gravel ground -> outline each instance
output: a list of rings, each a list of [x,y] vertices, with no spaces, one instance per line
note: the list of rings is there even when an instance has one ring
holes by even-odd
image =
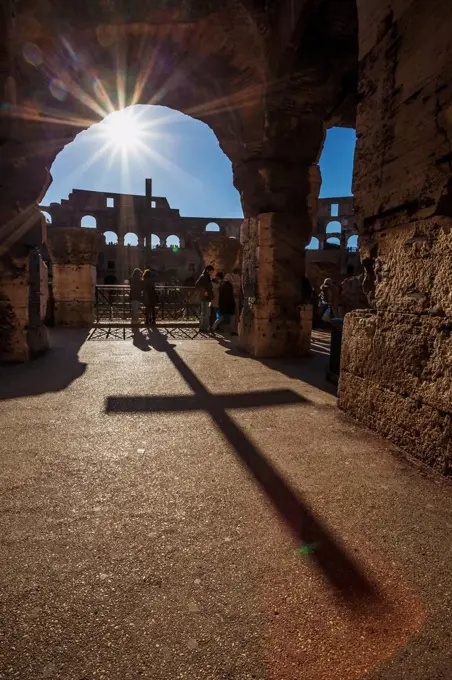
[[[259,362],[242,355],[229,340],[185,339],[179,332],[108,340],[101,334],[88,341],[84,332],[53,332],[53,349],[32,364],[0,368],[1,542],[1,680],[179,680],[355,680],[452,680],[452,549],[452,485],[409,461],[387,443],[351,422],[335,408],[335,397],[323,380],[329,340],[324,333],[315,333],[312,360]]]

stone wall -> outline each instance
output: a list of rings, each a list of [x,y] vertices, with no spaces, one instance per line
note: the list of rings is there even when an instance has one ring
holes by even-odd
[[[447,470],[452,453],[452,83],[452,43],[450,39],[452,4],[447,0],[384,2],[367,0],[358,2],[360,26],[360,97],[357,119],[358,142],[355,159],[354,189],[362,255],[370,269],[372,312],[349,314],[345,323],[339,397],[339,406],[362,422],[387,436],[404,449],[441,471]]]
[[[24,246],[16,246],[0,257],[0,360],[6,362],[16,362],[25,361],[45,351],[48,346],[47,332],[41,316],[41,287],[47,288],[47,282],[44,276],[44,271],[41,267],[41,258],[37,250]]]
[[[75,327],[92,325],[94,319],[94,304],[96,277],[96,270],[95,265],[102,242],[102,235],[94,230],[67,227],[49,231],[47,244],[52,262],[54,310],[55,324],[59,326],[71,326]]]

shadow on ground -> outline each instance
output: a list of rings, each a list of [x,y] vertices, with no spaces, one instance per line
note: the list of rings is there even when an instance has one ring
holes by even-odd
[[[7,365],[0,366],[0,400],[12,399],[27,396],[32,396],[50,392],[57,392],[65,389],[73,382],[82,376],[86,369],[86,364],[79,361],[78,353],[89,334],[89,329],[49,329],[50,347],[46,354],[29,362],[21,364]]]
[[[298,493],[240,428],[227,411],[234,409],[252,409],[264,407],[284,407],[309,403],[308,399],[291,390],[273,390],[235,394],[217,394],[210,392],[180,356],[158,328],[148,332],[146,340],[149,348],[165,353],[192,391],[193,395],[157,396],[151,395],[127,396],[113,395],[106,398],[105,413],[131,413],[203,411],[209,415],[273,505],[301,547],[302,552],[309,555],[328,580],[335,591],[353,607],[364,601],[378,601],[382,598],[378,589],[323,522],[316,517]]]
[[[197,324],[190,324],[158,325],[154,327],[161,336],[178,340],[211,338],[218,341],[220,345],[226,348],[228,354],[239,356],[257,361],[269,368],[290,377],[307,383],[335,397],[338,388],[331,382],[327,380],[327,375],[330,351],[330,332],[322,330],[314,330],[312,335],[311,352],[307,357],[280,359],[263,359],[255,358],[239,347],[239,341],[237,337],[229,337],[200,331]],[[114,340],[133,340],[133,344],[142,351],[147,352],[153,347],[148,340],[149,329],[144,326],[133,328],[129,325],[98,325],[93,328],[88,338],[89,341]]]
[[[290,377],[307,383],[325,392],[335,396],[338,388],[331,382],[327,380],[327,374],[330,350],[330,336],[327,331],[313,331],[311,346],[311,352],[309,356],[297,358],[263,359],[253,357],[239,347],[237,338],[223,338],[219,339],[220,344],[227,349],[228,354],[244,357],[257,361],[269,368]]]
[[[97,324],[92,329],[88,336],[87,340],[92,341],[119,340],[128,340],[132,339],[135,346],[143,351],[149,351],[149,345],[147,342],[148,327],[144,326],[133,327],[129,324]],[[211,334],[200,331],[197,324],[190,323],[168,324],[160,325],[155,326],[162,335],[176,339],[181,340],[189,339],[212,338]]]

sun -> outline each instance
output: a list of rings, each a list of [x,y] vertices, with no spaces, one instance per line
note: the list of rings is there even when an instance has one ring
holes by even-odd
[[[102,132],[108,145],[113,148],[119,151],[133,151],[143,144],[146,133],[144,127],[140,122],[139,117],[131,110],[124,109],[110,114],[104,119]]]

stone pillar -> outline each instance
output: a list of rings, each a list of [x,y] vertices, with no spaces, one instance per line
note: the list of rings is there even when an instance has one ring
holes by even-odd
[[[55,325],[62,326],[82,327],[91,325],[94,320],[94,302],[96,278],[96,262],[103,243],[103,236],[98,231],[75,227],[49,229],[47,244],[52,261]]]
[[[243,246],[242,273],[244,303],[240,326],[240,336],[242,345],[252,354],[259,357],[297,356],[309,353],[312,322],[312,315],[302,312],[301,283],[305,265],[305,247],[309,240],[311,231],[307,228],[303,229],[298,216],[281,213],[264,213],[255,218],[244,220],[241,231],[241,241]]]
[[[41,314],[41,288],[47,286],[47,282],[44,276],[44,271],[41,267],[41,256],[35,248],[23,245],[16,245],[0,256],[0,361],[7,362],[20,362],[28,360],[46,351],[48,344],[47,332]]]
[[[452,6],[449,0],[434,0],[430,3],[405,2],[399,7],[396,2],[382,3],[378,0],[358,0],[360,35],[360,100],[357,117],[358,140],[355,158],[354,188],[361,256],[365,269],[365,290],[373,307],[372,311],[354,311],[345,317],[338,405],[362,423],[389,438],[397,445],[443,472],[449,470],[452,459],[452,241],[452,83],[450,78]],[[422,54],[422,68],[417,68],[412,61],[413,53]]]
[[[302,278],[305,273],[305,247],[309,243],[316,221],[317,199],[320,187],[320,170],[316,164],[323,140],[323,128],[321,122],[313,120],[308,124],[304,121],[304,133],[300,130],[296,141],[291,134],[286,141],[281,143],[281,155],[288,154],[287,144],[292,143],[297,157],[308,162],[254,159],[234,169],[236,186],[240,189],[245,215],[241,230],[242,256],[242,279],[244,303],[239,329],[241,343],[248,352],[259,357],[299,356],[309,354],[313,310],[302,309]]]

